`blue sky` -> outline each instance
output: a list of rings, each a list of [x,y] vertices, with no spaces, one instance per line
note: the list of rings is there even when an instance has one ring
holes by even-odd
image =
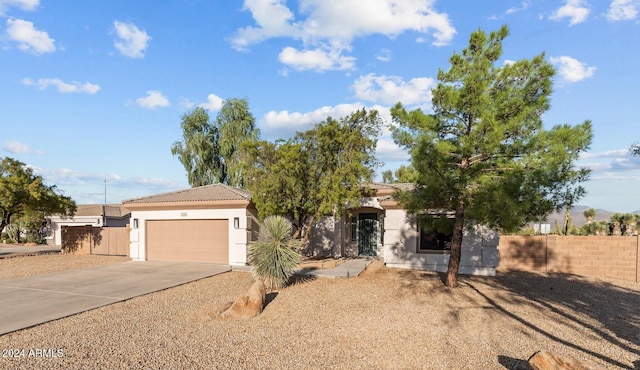
[[[490,1],[351,0],[141,1],[120,0],[98,1],[0,0],[0,156],[10,156],[27,164],[78,203],[103,203],[106,178],[108,203],[188,187],[184,168],[170,152],[171,143],[181,139],[180,116],[201,105],[214,117],[224,99],[238,97],[247,99],[264,139],[287,138],[330,116],[338,119],[361,107],[378,109],[390,124],[388,108],[400,100],[406,106],[430,111],[430,92],[439,68],[447,69],[451,54],[466,47],[470,33],[480,28],[488,32],[507,24],[511,33],[504,43],[503,63],[544,53],[557,70],[551,110],[543,116],[547,127],[560,123],[577,124],[589,118],[595,127],[593,145],[577,164],[592,168],[591,180],[585,185],[589,193],[578,204],[625,213],[640,209],[640,159],[631,157],[627,148],[640,138],[638,115],[640,88],[640,0]],[[386,130],[378,144],[378,158],[386,164],[378,170],[395,169],[408,160],[408,155],[396,147]]]

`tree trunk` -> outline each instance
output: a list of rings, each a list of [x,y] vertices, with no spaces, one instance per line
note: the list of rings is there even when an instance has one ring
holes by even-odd
[[[300,241],[297,248],[300,252],[308,241],[310,236],[311,229],[315,220],[315,215],[308,220],[308,222],[300,227],[300,230],[304,230],[304,235]]]
[[[458,283],[457,279],[461,257],[461,249],[464,226],[464,218],[465,204],[463,199],[459,199],[455,212],[455,221],[453,230],[452,241],[448,266],[445,283],[445,286],[450,287],[457,287]]]

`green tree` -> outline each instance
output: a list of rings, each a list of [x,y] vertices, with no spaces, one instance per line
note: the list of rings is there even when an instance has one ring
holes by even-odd
[[[382,174],[383,178],[383,183],[415,183],[418,177],[418,174],[414,168],[410,165],[402,165],[392,173],[391,170],[384,171]]]
[[[542,115],[548,110],[554,70],[541,53],[533,58],[496,66],[502,54],[502,42],[508,35],[508,28],[504,26],[488,35],[481,30],[472,33],[468,47],[460,54],[454,53],[450,60],[451,67],[448,71],[439,70],[437,77],[439,82],[432,92],[433,114],[426,114],[418,109],[409,112],[399,103],[391,109],[395,125],[393,133],[396,143],[410,150],[412,164],[418,173],[415,191],[399,193],[399,198],[411,213],[420,214],[425,210],[446,209],[452,210],[455,216],[449,262],[445,283],[449,287],[457,286],[463,231],[471,222],[505,230],[516,230],[527,222],[571,205],[585,193],[579,183],[588,179],[589,170],[575,168],[573,163],[590,144],[592,135],[589,120],[578,126],[558,125],[549,130],[543,130]]]
[[[252,245],[249,250],[248,259],[253,268],[255,278],[264,282],[267,289],[272,290],[281,288],[285,286],[288,280],[293,274],[301,259],[295,248],[295,244],[292,240],[292,225],[290,221],[283,217],[279,216],[270,216],[263,220],[260,230],[260,240]]]
[[[304,235],[309,236],[308,231],[315,220],[323,216],[341,214],[351,205],[358,204],[362,194],[361,183],[371,181],[374,170],[378,163],[375,157],[375,150],[381,125],[380,118],[376,110],[367,111],[363,109],[339,120],[328,118],[308,131],[299,133],[292,139],[275,143],[259,142],[244,147],[246,157],[252,159],[246,169],[247,186],[253,193],[252,197],[261,218],[271,215],[283,215],[294,221],[297,227],[296,238],[305,230]]]
[[[210,123],[209,115],[204,108],[198,107],[189,113],[183,115],[181,125],[183,133],[183,141],[178,141],[174,142],[171,148],[172,154],[178,158],[186,170],[189,184],[194,187],[206,185],[220,182],[223,177],[223,170],[222,159],[219,148],[217,144],[219,139],[219,132],[218,128]]]
[[[183,140],[174,142],[171,148],[172,154],[178,158],[186,170],[189,184],[194,187],[218,183],[222,183],[242,188],[243,180],[241,159],[238,149],[243,142],[257,140],[259,133],[255,126],[255,120],[249,109],[246,99],[231,98],[225,101],[213,122],[205,109],[198,107],[192,111],[182,116],[181,126],[183,133]]]
[[[392,171],[390,170],[386,170],[382,172],[382,182],[386,184],[393,183],[395,182],[394,176]]]
[[[395,172],[395,178],[397,183],[414,183],[417,181],[418,175],[414,167],[410,165],[406,166],[402,164]]]
[[[56,214],[72,216],[76,213],[76,203],[69,197],[59,194],[55,185],[51,186],[45,185],[41,176],[35,175],[32,169],[21,162],[9,157],[5,157],[0,164],[0,230],[12,223],[14,217],[37,214],[42,216],[42,222],[45,216]]]
[[[217,144],[222,159],[223,169],[223,177],[220,182],[237,187],[243,187],[243,176],[242,172],[243,164],[243,160],[238,149],[244,142],[257,140],[259,135],[259,130],[256,128],[255,119],[250,110],[246,99],[233,98],[225,100],[215,120],[215,125],[218,129],[220,134]]]

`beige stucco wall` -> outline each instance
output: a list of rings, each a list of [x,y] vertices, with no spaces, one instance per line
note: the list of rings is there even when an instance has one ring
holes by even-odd
[[[384,259],[386,266],[391,267],[446,272],[449,260],[449,254],[445,252],[417,253],[418,234],[415,223],[405,210],[399,209],[391,209],[386,211],[384,226],[385,231],[384,238]],[[464,274],[485,275],[494,276],[498,261],[498,252],[497,248],[499,240],[498,233],[490,229],[481,226],[477,226],[470,229],[465,229],[463,238],[461,259],[459,273]]]
[[[247,247],[250,233],[255,226],[252,221],[255,216],[249,213],[246,208],[233,208],[231,209],[198,209],[164,210],[132,211],[131,216],[130,247],[130,257],[134,260],[146,260],[146,250],[145,229],[146,221],[151,220],[173,220],[196,219],[228,219],[229,245],[229,265],[242,266],[247,264]],[[237,216],[240,222],[238,229],[234,229],[233,220]],[[137,220],[137,229],[134,220]]]

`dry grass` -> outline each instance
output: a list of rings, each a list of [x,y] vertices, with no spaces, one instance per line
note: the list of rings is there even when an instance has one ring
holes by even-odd
[[[0,368],[236,368],[327,368],[350,369],[380,368],[471,369],[526,369],[525,360],[537,350],[547,349],[607,368],[640,368],[640,284],[570,276],[544,275],[511,272],[495,277],[461,277],[461,286],[456,289],[443,288],[439,274],[387,268],[377,261],[356,279],[305,279],[269,296],[269,302],[262,315],[247,321],[223,320],[217,314],[219,307],[243,294],[252,282],[251,274],[240,272],[227,273],[16,332],[0,336],[0,348],[51,348],[64,350],[63,358],[0,359]]]

